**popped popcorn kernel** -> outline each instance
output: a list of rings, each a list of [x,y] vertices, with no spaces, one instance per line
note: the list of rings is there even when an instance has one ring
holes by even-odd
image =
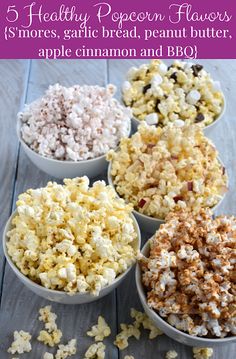
[[[62,335],[62,333],[60,329],[59,330],[56,323],[57,315],[51,311],[51,307],[52,306],[48,305],[39,309],[39,321],[43,321],[45,328],[45,330],[41,330],[38,337],[37,338],[38,341],[42,342],[46,345],[53,347],[60,342]]]
[[[132,266],[136,259],[137,253],[137,232],[135,228],[133,219],[131,218],[132,206],[127,204],[121,199],[117,198],[116,192],[103,181],[97,181],[90,188],[88,177],[65,179],[63,185],[53,182],[49,182],[46,187],[35,190],[31,189],[20,195],[17,204],[17,212],[12,221],[13,228],[8,233],[7,249],[12,260],[23,274],[35,282],[47,288],[72,293],[90,293],[97,296],[104,287],[112,284],[118,276]],[[52,330],[55,326],[56,315],[42,312],[40,320],[47,320],[46,329]],[[33,251],[36,256],[32,258],[28,255],[28,251]]]
[[[14,331],[13,336],[14,336],[14,340],[11,345],[8,349],[8,353],[12,354],[19,353],[17,354],[22,354],[26,352],[30,352],[32,349],[32,347],[30,341],[32,336],[29,333],[22,330],[18,331]]]
[[[127,324],[121,323],[123,324],[120,324],[121,331],[117,335],[115,340],[114,343],[120,350],[123,350],[128,347],[128,340],[130,337],[134,337],[138,340],[139,340],[141,333],[137,326],[131,324]]]
[[[90,331],[87,332],[87,335],[91,337],[94,337],[95,341],[103,341],[105,337],[106,337],[110,336],[111,332],[111,330],[110,328],[103,317],[101,316],[99,316],[97,325],[93,325]]]
[[[91,345],[87,350],[85,354],[85,358],[83,359],[104,359],[105,357],[105,351],[106,347],[102,342],[98,342]]]
[[[197,348],[193,348],[193,355],[195,359],[208,359],[212,357],[213,353],[213,349],[211,348],[203,348],[195,347]]]
[[[163,127],[171,123],[177,124],[181,121],[191,124],[200,124],[204,127],[214,122],[223,111],[224,99],[222,91],[218,82],[213,80],[210,74],[204,69],[202,65],[179,61],[174,61],[172,65],[168,67],[160,60],[153,60],[148,64],[142,65],[134,70],[128,71],[127,78],[122,87],[122,91],[124,103],[132,109],[133,116],[138,120]]]
[[[52,353],[46,352],[45,351],[43,358],[44,359],[54,359],[54,355]]]
[[[134,356],[130,355],[127,355],[123,358],[126,359],[135,359]]]
[[[49,333],[49,332],[45,330],[41,330],[38,335],[37,340],[51,347],[53,347],[60,342],[62,335],[62,334],[61,330],[57,329]]]
[[[142,282],[147,291],[147,304],[170,324],[179,330],[189,333],[190,335],[203,337],[210,336],[221,338],[231,335],[235,335],[235,286],[233,280],[236,263],[235,259],[236,227],[236,217],[219,216],[213,219],[210,210],[202,209],[196,214],[185,211],[169,214],[165,222],[150,240],[150,252],[147,258],[143,256],[139,257],[142,273]],[[169,260],[176,255],[176,261]]]
[[[165,356],[166,359],[173,359],[177,358],[178,354],[176,351],[172,350],[171,350],[167,352]]]
[[[77,340],[75,339],[71,339],[66,345],[60,344],[59,344],[57,352],[56,351],[55,359],[66,359],[66,358],[71,356],[75,354],[76,354],[77,350],[76,346],[77,344]]]
[[[116,148],[121,138],[129,135],[130,125],[131,111],[120,104],[113,96],[116,90],[115,86],[109,84],[106,88],[98,86],[81,86],[77,85],[68,87],[56,84],[49,87],[43,96],[25,107],[18,115],[21,125],[21,136],[23,141],[35,152],[45,157],[52,158],[57,160],[76,161],[86,160],[98,157],[105,154],[108,150]]]
[[[135,326],[139,328],[141,324],[145,330],[146,329],[150,331],[149,335],[149,339],[153,339],[160,335],[164,334],[163,333],[158,327],[156,327],[152,321],[145,313],[137,311],[136,309],[132,308],[130,314],[133,319],[135,319],[134,323],[134,327]]]
[[[195,125],[178,127],[170,125],[163,128],[151,127],[144,123],[139,126],[138,131],[129,138],[122,139],[118,150],[108,154],[107,158],[111,163],[111,178],[118,195],[133,205],[135,210],[145,215],[159,219],[164,220],[168,214],[186,208],[196,213],[202,208],[213,207],[218,204],[228,190],[227,185],[228,179],[224,168],[218,158],[218,152],[210,140],[205,137],[201,129]]]

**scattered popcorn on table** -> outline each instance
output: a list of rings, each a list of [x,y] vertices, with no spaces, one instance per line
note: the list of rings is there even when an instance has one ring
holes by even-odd
[[[153,60],[148,64],[144,64],[137,68],[132,68],[132,71],[127,73],[127,79],[122,87],[123,99],[125,104],[131,108],[134,117],[141,121],[145,121],[150,125],[154,124],[162,127],[180,120],[190,123],[200,123],[206,126],[214,122],[222,112],[224,104],[223,94],[218,81],[214,81],[209,73],[204,69],[202,65],[179,61],[174,61],[172,65],[168,67],[160,60]]]
[[[94,338],[96,342],[99,341],[103,341],[105,337],[106,337],[110,336],[111,332],[111,330],[110,328],[103,317],[99,315],[98,320],[98,324],[93,326],[92,326],[91,330],[87,332],[87,335]]]
[[[55,359],[66,359],[66,358],[71,356],[75,354],[76,354],[77,349],[76,346],[77,342],[76,339],[72,339],[65,345],[59,344],[58,349],[55,356]]]
[[[43,359],[54,359],[54,355],[52,353],[46,352],[43,357]]]
[[[134,325],[135,326],[139,328],[141,324],[145,330],[146,329],[150,331],[149,335],[149,339],[153,339],[160,335],[164,334],[163,333],[159,328],[155,326],[151,319],[144,313],[140,312],[133,308],[131,308],[131,316],[134,320],[135,318]]]
[[[13,354],[17,353],[20,354],[27,352],[30,352],[32,348],[31,346],[30,339],[31,341],[31,336],[29,333],[22,330],[18,331],[14,331],[13,336],[14,334],[14,340],[11,345],[8,349],[8,353]]]
[[[212,357],[213,353],[213,349],[211,348],[203,348],[195,347],[197,348],[193,348],[193,355],[195,359],[208,359]]]
[[[105,357],[105,351],[106,347],[102,342],[98,342],[91,345],[87,350],[85,354],[85,358],[83,359],[104,359]]]
[[[133,206],[125,204],[124,200],[118,198],[112,187],[106,185],[104,181],[97,181],[90,188],[88,177],[65,179],[63,186],[54,182],[49,182],[46,187],[34,190],[30,189],[25,193],[21,194],[17,203],[17,213],[12,222],[13,228],[8,234],[9,240],[7,244],[8,253],[15,264],[24,275],[47,288],[66,291],[72,293],[79,292],[83,293],[87,292],[98,295],[102,288],[112,283],[119,274],[123,273],[135,262],[137,254],[134,244],[137,237],[133,221],[130,216]],[[47,324],[48,328],[55,325],[52,317],[52,323]]]
[[[174,214],[169,214],[166,219],[166,223],[161,225],[159,229],[150,241],[150,250],[149,257],[140,256],[140,263],[142,271],[142,281],[147,291],[147,300],[149,307],[153,309],[171,325],[178,329],[194,336],[211,336],[221,338],[236,334],[235,317],[236,298],[233,280],[236,268],[235,254],[236,234],[236,217],[220,216],[212,219],[210,210],[202,209],[197,215],[184,211]]]
[[[45,330],[41,330],[37,339],[37,340],[42,342],[46,345],[48,345],[52,347],[59,343],[61,339],[62,335],[62,334],[61,330],[57,328],[57,326],[56,322],[57,316],[56,314],[51,312],[51,305],[50,307],[49,305],[42,308],[41,307],[39,311],[40,317],[39,315],[39,320],[44,322],[45,326]]]
[[[122,323],[121,325],[120,323],[121,331],[118,335],[117,335],[115,340],[114,343],[120,350],[122,350],[128,347],[128,339],[133,336],[134,337],[138,340],[139,340],[141,332],[140,331],[137,326],[130,324],[126,324]]]
[[[197,213],[202,207],[213,207],[220,201],[227,190],[227,176],[224,168],[218,159],[218,153],[211,141],[205,137],[201,129],[194,125],[181,127],[169,126],[162,128],[151,127],[143,123],[131,138],[122,139],[118,151],[110,151],[106,157],[111,163],[111,176],[117,193],[128,202],[133,204],[135,209],[141,213],[159,219],[164,219],[168,213],[187,207]]]
[[[78,161],[91,159],[105,154],[109,149],[116,148],[121,138],[129,135],[130,125],[131,111],[120,104],[113,96],[116,91],[115,85],[107,85],[106,88],[96,86],[82,86],[76,85],[69,88],[56,84],[48,88],[43,97],[25,106],[24,111],[18,114],[21,124],[21,135],[24,142],[34,151],[45,157],[61,160]]]
[[[168,359],[173,359],[177,358],[178,354],[176,351],[172,350],[171,350],[167,352],[165,358]]]

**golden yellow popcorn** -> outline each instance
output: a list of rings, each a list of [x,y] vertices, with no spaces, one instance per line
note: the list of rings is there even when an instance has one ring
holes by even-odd
[[[102,342],[98,342],[91,345],[87,350],[85,354],[85,358],[83,359],[104,359],[105,357],[105,351],[106,347]]]
[[[120,323],[121,330],[116,337],[114,344],[121,350],[123,350],[128,347],[128,339],[133,336],[134,337],[138,340],[139,340],[141,332],[140,331],[137,326],[130,324],[126,324],[122,323],[121,325]]]
[[[20,195],[17,204],[17,212],[12,222],[13,228],[8,234],[9,239],[7,246],[9,255],[21,272],[32,280],[48,288],[73,293],[78,292],[82,293],[87,292],[98,295],[101,289],[113,282],[117,276],[127,270],[135,261],[137,252],[133,245],[137,237],[133,221],[131,217],[132,206],[125,204],[124,200],[118,198],[114,190],[103,181],[97,181],[90,188],[88,177],[71,179],[64,179],[64,186],[50,181],[45,188],[31,189]]]
[[[211,348],[203,348],[195,347],[197,348],[193,348],[193,355],[195,359],[210,359],[208,358],[212,357],[213,353],[213,349]]]
[[[57,329],[56,329],[49,333],[49,332],[45,330],[41,330],[38,337],[37,338],[38,341],[42,342],[46,345],[53,347],[60,342],[62,335],[62,334],[61,330]]]
[[[218,158],[218,153],[211,141],[205,137],[201,129],[195,125],[179,127],[170,125],[160,129],[143,123],[131,138],[125,138],[121,140],[120,147],[117,152],[111,151],[107,158],[111,163],[111,177],[117,193],[129,203],[133,204],[135,209],[143,214],[163,220],[169,212],[173,212],[187,208],[196,213],[203,207],[214,207],[222,198],[227,189],[227,176],[224,168]]]
[[[177,358],[178,355],[176,351],[172,350],[171,350],[167,352],[165,358],[168,359],[173,359]]]
[[[145,121],[150,125],[166,126],[170,123],[174,123],[179,126],[185,123],[200,123],[204,126],[211,124],[221,114],[224,104],[224,98],[219,81],[214,81],[202,65],[179,61],[174,61],[172,65],[168,67],[160,60],[153,60],[148,64],[144,64],[137,68],[132,67],[128,72],[126,81],[123,83],[122,90],[124,103],[132,109],[133,116],[141,121]]]
[[[110,336],[111,332],[111,330],[110,328],[103,317],[99,315],[98,320],[98,324],[93,326],[92,326],[91,330],[87,332],[87,335],[91,337],[94,337],[95,341],[103,341],[105,337],[106,337]]]

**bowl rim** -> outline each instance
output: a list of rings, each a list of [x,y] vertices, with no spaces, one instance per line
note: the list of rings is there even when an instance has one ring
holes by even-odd
[[[221,338],[207,338],[198,336],[194,336],[187,333],[183,331],[179,330],[171,325],[166,321],[156,312],[151,308],[148,306],[144,289],[142,282],[141,277],[142,272],[140,266],[139,261],[137,261],[135,269],[135,278],[136,286],[140,300],[143,306],[154,316],[156,320],[160,322],[176,335],[180,335],[185,338],[188,339],[195,340],[197,345],[207,345],[211,344],[214,345],[215,344],[234,342],[236,341],[236,336],[227,337]],[[152,239],[153,239],[155,235],[152,235],[147,241],[142,248],[140,252],[141,252],[144,256],[146,252],[149,252],[150,248],[150,243]]]
[[[223,105],[221,113],[219,114],[213,122],[206,126],[202,127],[203,132],[204,131],[212,127],[216,124],[224,117],[226,110],[226,99],[224,94],[223,91],[221,91],[223,99]],[[143,123],[147,121],[144,120],[140,120],[136,118],[138,117],[132,116],[132,120],[135,124],[137,127]],[[194,123],[190,125],[196,125]],[[125,105],[124,101],[123,101],[124,105]],[[122,96],[122,101],[123,99],[123,97]],[[128,107],[130,106],[125,106]]]
[[[155,218],[142,213],[134,209],[133,208],[133,212],[137,217],[139,216],[144,219],[154,223],[158,223],[157,222],[161,223],[161,224],[165,222],[165,219]],[[116,188],[113,182],[111,172],[112,160],[110,160],[109,163],[107,173],[108,184],[113,188],[119,198],[121,198],[116,190]],[[209,207],[212,212],[214,212],[223,201],[228,191],[222,196],[222,197],[218,203],[212,207]],[[227,181],[226,185],[229,190],[229,180],[228,171],[226,170],[225,172],[227,176]],[[223,167],[225,168],[224,164],[220,157],[218,156],[217,155],[218,160],[222,166]],[[116,151],[118,151],[119,147],[118,147]]]
[[[16,127],[16,132],[18,140],[22,146],[26,151],[28,151],[37,158],[38,158],[49,161],[49,162],[58,164],[73,165],[92,163],[102,159],[106,159],[107,152],[97,157],[84,160],[75,161],[71,160],[60,160],[41,155],[29,147],[29,146],[22,138],[20,131],[22,126],[22,122],[20,118],[18,117],[17,116]],[[130,117],[127,137],[129,137],[131,133],[132,123],[132,117],[131,119]],[[118,145],[112,150],[115,150],[116,151],[119,146],[119,142]],[[119,141],[120,142],[121,138]]]
[[[4,254],[7,261],[9,265],[13,271],[19,278],[30,286],[47,294],[51,294],[61,296],[65,296],[74,297],[74,296],[95,298],[99,299],[102,295],[104,291],[118,283],[126,276],[136,263],[136,261],[130,266],[124,272],[119,274],[112,283],[102,288],[97,296],[94,295],[89,292],[82,293],[78,292],[73,292],[73,293],[47,288],[35,282],[22,273],[13,261],[8,253],[6,244],[8,240],[7,233],[10,229],[11,230],[13,218],[18,214],[17,209],[15,209],[10,216],[7,221],[5,225],[2,237],[2,245]],[[132,218],[137,236],[136,245],[134,242],[134,247],[139,251],[141,247],[141,234],[140,229],[138,223],[136,219],[132,213],[130,213],[130,217]]]

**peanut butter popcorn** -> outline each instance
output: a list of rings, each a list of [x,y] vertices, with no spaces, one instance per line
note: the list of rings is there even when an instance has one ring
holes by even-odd
[[[163,220],[169,212],[187,208],[197,213],[202,207],[214,207],[222,198],[227,189],[227,176],[224,168],[218,159],[218,153],[211,141],[205,137],[201,129],[194,125],[178,128],[174,126],[169,126],[162,128],[157,128],[143,123],[132,137],[122,139],[118,152],[110,151],[107,157],[111,162],[111,178],[118,194],[128,202],[133,204],[135,209],[141,213],[149,216]]]
[[[64,179],[64,186],[50,181],[45,188],[31,189],[20,195],[17,204],[17,212],[12,221],[12,230],[8,232],[7,250],[12,260],[24,275],[47,288],[73,293],[77,292],[98,295],[102,288],[113,283],[117,276],[124,272],[135,262],[137,252],[136,245],[137,235],[131,215],[132,206],[125,204],[124,200],[117,198],[115,191],[103,181],[97,181],[90,188],[88,177],[71,179]]]
[[[224,102],[223,94],[219,82],[212,79],[210,74],[204,69],[202,65],[179,61],[174,61],[172,65],[168,67],[160,60],[153,60],[148,64],[144,64],[137,68],[132,67],[127,74],[127,79],[122,86],[122,90],[124,103],[132,109],[133,116],[141,121],[146,121],[149,125],[166,126],[169,122],[174,123],[178,126],[182,126],[185,122],[192,123],[200,123],[204,126],[209,125],[216,120],[223,110]]]
[[[142,281],[147,291],[147,304],[153,309],[171,325],[180,330],[194,336],[208,336],[221,338],[230,335],[236,335],[236,318],[235,314],[236,304],[236,289],[234,281],[236,258],[235,248],[236,242],[236,218],[223,216],[212,219],[210,210],[202,210],[197,215],[184,210],[177,214],[170,214],[150,241],[150,252],[147,258],[141,256]]]
[[[101,316],[99,316],[97,325],[92,326],[91,330],[87,332],[87,335],[91,337],[94,337],[95,341],[103,341],[105,337],[106,337],[110,336],[111,332],[111,330],[110,328],[103,317]]]
[[[195,347],[197,348],[193,348],[193,355],[194,359],[208,359],[212,357],[213,353],[213,349],[211,348],[201,348]]]
[[[22,140],[35,152],[43,156],[59,160],[78,161],[91,159],[103,155],[109,150],[116,147],[122,137],[129,135],[130,125],[131,111],[120,104],[113,96],[116,90],[115,86],[110,84],[105,88],[97,86],[81,86],[77,85],[67,88],[56,83],[47,90],[43,97],[25,106],[24,111],[18,114],[21,125],[20,129]]]

